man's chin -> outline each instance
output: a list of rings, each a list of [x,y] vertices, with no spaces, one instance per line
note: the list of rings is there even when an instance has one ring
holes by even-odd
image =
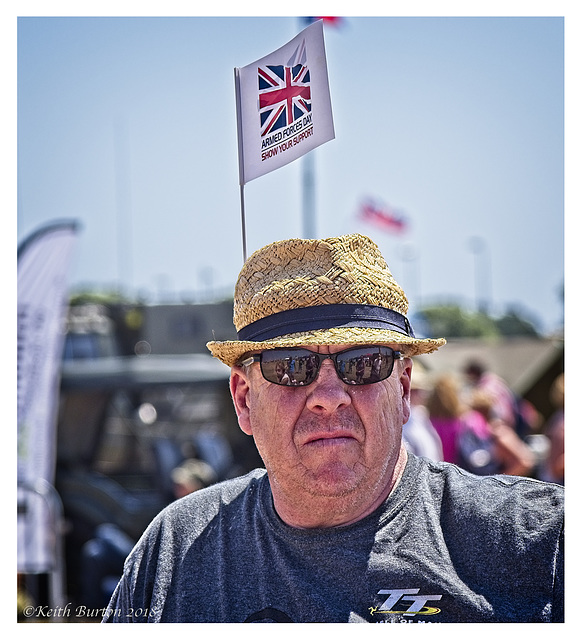
[[[351,467],[341,462],[330,462],[328,463],[319,465],[316,469],[307,474],[305,479],[307,486],[305,487],[309,494],[315,497],[329,497],[329,498],[346,496],[357,490],[361,483],[362,479]]]

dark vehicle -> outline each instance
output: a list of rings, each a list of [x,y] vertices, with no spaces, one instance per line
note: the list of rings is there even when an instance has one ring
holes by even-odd
[[[201,459],[211,466],[217,481],[240,474],[261,464],[253,442],[239,430],[228,388],[229,369],[207,354],[188,355],[107,357],[88,360],[70,360],[63,363],[57,450],[56,488],[63,505],[65,528],[64,540],[67,596],[73,603],[106,605],[105,599],[119,575],[108,576],[108,585],[90,583],[85,556],[88,542],[94,540],[101,525],[109,525],[128,540],[136,541],[153,517],[174,498],[171,471],[187,458]]]

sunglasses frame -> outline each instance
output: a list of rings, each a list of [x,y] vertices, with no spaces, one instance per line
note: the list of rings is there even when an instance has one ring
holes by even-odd
[[[317,379],[319,372],[324,360],[328,359],[332,360],[337,375],[342,382],[350,386],[364,386],[385,380],[389,378],[393,372],[395,361],[405,357],[401,352],[384,345],[361,345],[348,348],[332,354],[323,354],[301,347],[278,348],[266,350],[256,354],[250,355],[240,362],[238,366],[248,366],[256,362],[260,362],[262,375],[267,382],[288,388],[298,388],[308,386]],[[283,351],[288,352],[302,351],[317,356],[318,362],[314,376],[309,382],[298,384],[285,384],[268,379],[264,373],[262,358],[264,353],[270,354]],[[378,354],[383,350],[387,350],[392,352],[392,363],[388,374],[383,378],[358,383],[354,381],[347,381],[341,377],[337,361],[337,357],[348,352],[358,350],[372,350],[377,349]]]

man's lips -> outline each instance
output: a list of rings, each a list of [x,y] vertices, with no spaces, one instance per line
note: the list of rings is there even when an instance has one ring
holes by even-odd
[[[317,444],[326,445],[339,444],[350,441],[355,441],[356,439],[352,433],[344,431],[331,431],[329,432],[316,433],[308,436],[305,440],[304,444]]]

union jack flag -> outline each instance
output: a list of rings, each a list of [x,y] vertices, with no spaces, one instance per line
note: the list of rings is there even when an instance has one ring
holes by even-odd
[[[258,68],[259,98],[259,107],[262,137],[278,129],[286,127],[302,116],[311,112],[311,101],[310,74],[306,65],[298,64],[294,66],[274,65],[268,65]]]
[[[308,26],[286,44],[256,61],[240,68],[235,66],[236,108],[238,138],[239,182],[241,187],[249,181],[288,164],[335,137],[330,98],[323,32],[323,20],[318,20]]]

